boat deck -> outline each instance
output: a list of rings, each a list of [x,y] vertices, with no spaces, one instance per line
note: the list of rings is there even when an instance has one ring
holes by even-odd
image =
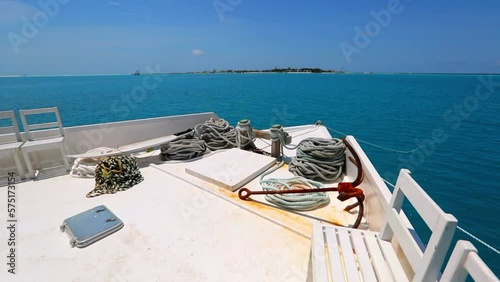
[[[84,196],[94,188],[94,179],[73,178],[67,174],[55,177],[45,177],[43,171],[37,179],[17,184],[17,268],[18,274],[13,276],[5,272],[0,272],[0,281],[162,281],[305,281],[310,276],[309,271],[312,223],[321,219],[327,222],[354,222],[355,215],[343,212],[342,208],[348,204],[337,201],[335,193],[330,194],[331,205],[320,210],[303,214],[292,213],[270,206],[261,198],[255,198],[259,202],[239,200],[236,192],[230,192],[186,173],[183,162],[162,163],[156,162],[140,168],[144,181],[128,190],[111,195],[88,198]],[[68,235],[58,230],[64,219],[99,205],[105,205],[126,224],[121,230],[85,248],[70,248]],[[304,126],[289,130],[295,143],[306,137],[329,137],[328,131],[322,127]],[[269,176],[292,177],[285,167]],[[257,178],[244,186],[254,190],[261,190]],[[266,142],[257,140],[256,146],[266,149]],[[8,244],[1,244],[0,253],[7,253]],[[142,165],[155,156],[150,156],[141,160]],[[285,150],[286,156],[292,156],[293,152]],[[0,204],[6,210],[6,201]],[[7,232],[1,232],[0,236],[5,237]]]
[[[310,244],[308,239],[210,194],[152,167],[140,169],[145,180],[127,191],[88,199],[84,195],[93,188],[93,179],[79,179],[66,176],[43,180],[43,184],[37,181],[23,183],[18,186],[18,231],[17,235],[18,249],[18,273],[15,278],[26,282],[36,272],[36,281],[189,281],[284,281],[290,275],[304,282],[306,276]],[[107,205],[125,224],[124,228],[104,239],[82,249],[70,248],[68,236],[60,231],[59,227],[65,218],[102,204]],[[13,281],[8,273],[2,272],[0,277],[8,275],[0,281]],[[7,245],[3,243],[0,252],[6,254]]]

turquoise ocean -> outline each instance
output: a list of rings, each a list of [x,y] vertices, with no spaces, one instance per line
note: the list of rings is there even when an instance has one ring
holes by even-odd
[[[499,250],[500,208],[500,76],[478,75],[382,74],[158,74],[135,76],[128,75],[88,76],[19,77],[0,78],[0,110],[13,110],[58,106],[65,126],[71,126],[202,112],[214,112],[234,125],[241,119],[250,119],[254,127],[265,129],[276,123],[286,126],[313,124],[319,120],[332,129],[331,135],[338,138],[340,132],[354,135],[383,178],[394,183],[401,168],[409,168],[416,180],[445,211],[453,214],[459,221],[458,225]],[[458,229],[454,238],[470,240],[478,249],[480,255],[498,276],[500,276],[499,254],[476,241]],[[409,216],[416,221],[416,229],[426,241],[429,234],[410,209]]]

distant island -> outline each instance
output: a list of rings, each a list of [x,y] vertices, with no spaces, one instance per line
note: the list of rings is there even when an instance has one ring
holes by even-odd
[[[208,71],[194,72],[190,72],[188,73],[197,74],[203,74],[226,73],[340,73],[338,74],[343,73],[345,72],[341,70],[324,70],[320,68],[294,68],[288,67],[290,68],[277,68],[265,70],[216,70]]]
[[[489,75],[500,76],[500,73],[428,73],[396,72],[346,72],[342,70],[324,70],[317,68],[308,68],[294,69],[290,68],[282,69],[277,68],[269,70],[217,70],[193,72],[165,72],[143,73],[137,71],[133,73],[106,73],[84,74],[0,74],[0,78],[36,77],[54,77],[77,76],[107,76],[130,75],[154,75],[177,74],[221,74],[234,73],[241,74],[249,73],[247,74],[256,73],[266,73],[270,74],[275,73],[284,73],[297,74],[306,73],[304,74],[315,73],[340,74],[383,75],[477,75]]]

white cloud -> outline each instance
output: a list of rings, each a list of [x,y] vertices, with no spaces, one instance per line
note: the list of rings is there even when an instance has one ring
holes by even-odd
[[[115,1],[109,1],[107,4],[111,6],[120,6],[121,4],[119,2]]]
[[[0,0],[0,27],[11,25],[15,24],[20,23],[23,17],[30,19],[37,10],[35,7],[28,4],[23,3],[19,1],[4,0]]]
[[[192,55],[195,56],[200,56],[204,54],[205,52],[199,49],[193,49],[192,51]]]

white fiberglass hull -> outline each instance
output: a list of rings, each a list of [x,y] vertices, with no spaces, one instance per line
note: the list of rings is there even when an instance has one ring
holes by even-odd
[[[288,212],[256,203],[242,203],[235,192],[226,191],[185,173],[182,163],[162,163],[155,152],[142,158],[141,172],[146,180],[126,191],[92,198],[84,197],[94,187],[94,180],[74,178],[63,172],[54,177],[50,169],[45,173],[43,168],[61,165],[57,151],[37,154],[35,167],[41,170],[37,180],[29,180],[16,184],[18,207],[17,244],[16,259],[18,275],[0,272],[0,281],[238,281],[304,281],[310,277],[310,239],[313,224],[323,215],[313,213],[305,215]],[[160,137],[182,131],[215,116],[211,113],[66,128],[66,146],[71,153],[79,154],[96,147],[115,147]],[[60,232],[59,227],[66,218],[103,203],[125,223],[123,229],[83,249],[70,248],[68,235]],[[359,155],[365,172],[365,180],[361,186],[366,196],[363,228],[379,231],[390,192],[354,138],[350,135],[348,139]],[[310,125],[287,128],[295,143],[306,137],[331,137],[325,127]],[[344,181],[354,180],[357,172],[354,165],[348,161]],[[333,192],[331,211],[341,211],[346,204],[336,200]],[[354,218],[330,211],[327,215],[346,221]],[[245,186],[255,190],[260,190],[259,182],[255,179]],[[266,142],[257,140],[256,146],[265,150],[270,149]],[[0,254],[8,253],[8,244],[0,244]],[[278,176],[292,176],[288,171],[283,169],[276,172]],[[8,169],[14,169],[14,165],[2,159]],[[1,200],[0,209],[7,210],[6,201]],[[294,152],[285,150],[286,156],[293,156]],[[8,240],[2,231],[2,242]],[[4,185],[2,194],[6,194]]]

